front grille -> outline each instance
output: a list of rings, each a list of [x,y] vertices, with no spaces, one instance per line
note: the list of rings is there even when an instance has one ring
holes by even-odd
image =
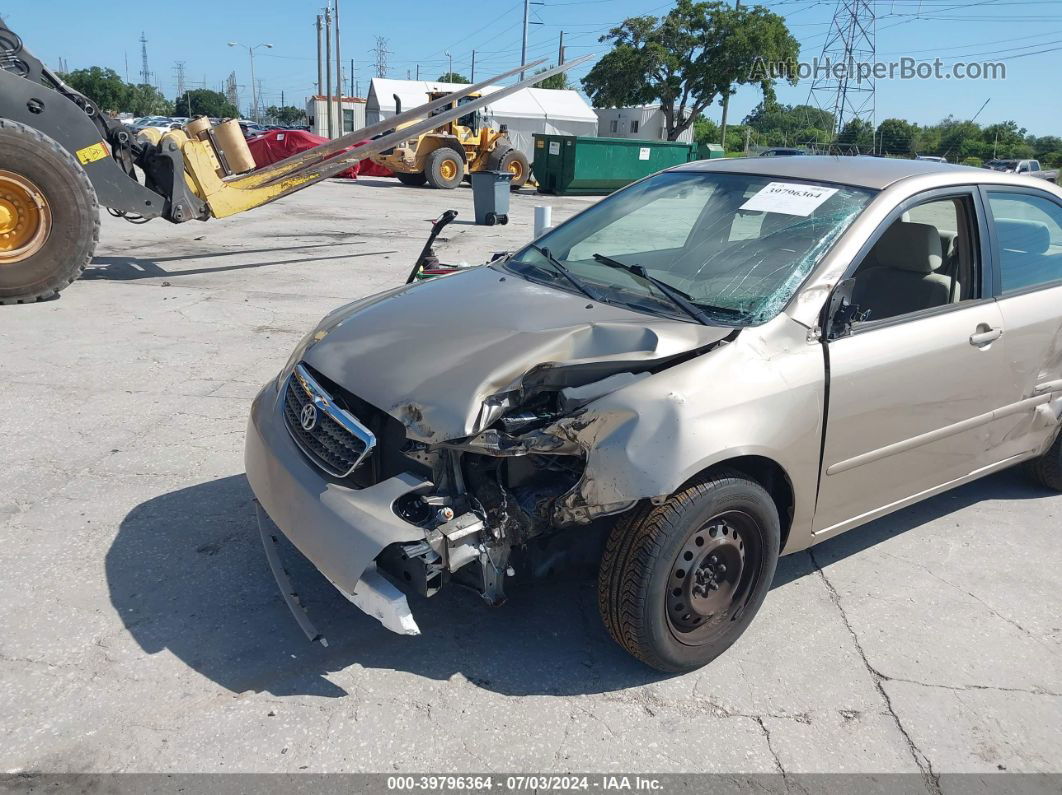
[[[294,440],[307,456],[328,474],[341,478],[348,476],[364,461],[376,444],[375,436],[347,411],[336,405],[331,395],[313,378],[305,367],[298,365],[288,380],[284,395],[283,410],[286,425]],[[308,431],[302,421],[303,411],[309,404],[315,408],[315,420]]]

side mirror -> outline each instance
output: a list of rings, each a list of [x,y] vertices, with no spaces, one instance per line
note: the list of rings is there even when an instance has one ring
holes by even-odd
[[[838,339],[850,335],[852,324],[859,313],[859,307],[853,303],[852,299],[855,283],[855,278],[849,278],[839,283],[832,293],[828,306],[825,328],[827,339]]]

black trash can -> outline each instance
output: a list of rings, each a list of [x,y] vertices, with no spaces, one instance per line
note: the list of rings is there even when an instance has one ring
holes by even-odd
[[[479,225],[507,224],[511,188],[512,174],[508,172],[492,171],[479,171],[471,174],[471,182],[473,194],[475,222]]]

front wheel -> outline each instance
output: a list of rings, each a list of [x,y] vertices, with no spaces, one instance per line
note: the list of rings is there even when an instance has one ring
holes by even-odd
[[[656,669],[667,672],[688,672],[709,663],[735,642],[751,622],[764,599],[774,575],[780,547],[780,522],[773,499],[760,485],[738,473],[718,472],[691,483],[659,506],[644,506],[621,519],[611,532],[603,555],[598,582],[599,608],[609,634],[632,655]]]
[[[459,186],[464,175],[464,163],[460,155],[451,148],[440,148],[431,152],[428,156],[425,163],[425,173],[428,184],[432,187],[442,189],[452,189]]]
[[[75,158],[57,142],[34,128],[6,119],[0,119],[0,303],[26,303],[51,298],[78,277],[92,256],[99,236],[98,204],[92,184]]]

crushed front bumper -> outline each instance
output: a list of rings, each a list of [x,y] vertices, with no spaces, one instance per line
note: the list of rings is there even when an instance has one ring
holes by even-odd
[[[245,445],[246,476],[261,507],[280,531],[307,557],[346,598],[396,632],[414,635],[418,632],[402,593],[376,571],[374,560],[389,544],[424,540],[424,530],[401,519],[393,510],[393,503],[406,494],[427,491],[433,484],[405,473],[361,490],[346,487],[329,480],[296,446],[288,431],[279,404],[276,383],[269,383],[253,401]],[[311,640],[320,640],[305,614],[277,558],[265,522],[260,523],[269,562],[288,605]]]

